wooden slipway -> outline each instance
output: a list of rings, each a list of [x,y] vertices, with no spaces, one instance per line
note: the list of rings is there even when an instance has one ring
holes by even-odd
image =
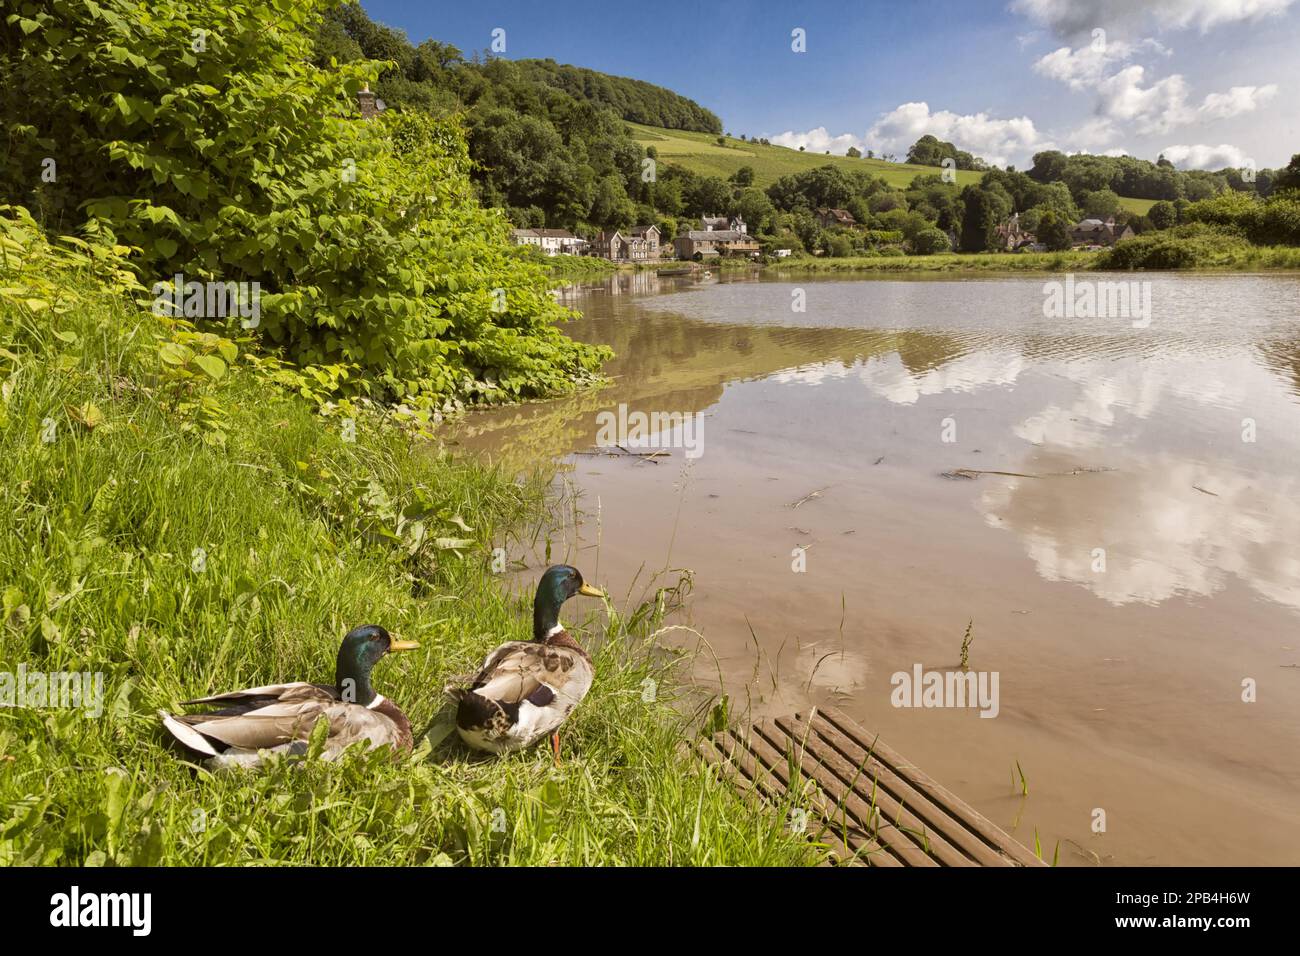
[[[1046,865],[1012,837],[844,715],[833,709],[812,709],[809,713],[758,721],[745,731],[727,730],[699,742],[698,751],[708,761],[723,767],[746,794],[756,792],[777,804],[790,807],[793,821],[803,823],[810,839],[830,846],[840,863],[888,866],[1041,866]]]

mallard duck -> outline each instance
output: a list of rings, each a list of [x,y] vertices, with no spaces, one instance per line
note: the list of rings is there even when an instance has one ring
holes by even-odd
[[[603,592],[585,583],[579,571],[568,564],[549,567],[539,582],[533,608],[533,641],[508,641],[490,652],[478,674],[464,680],[468,688],[449,684],[445,691],[457,703],[456,724],[460,738],[472,748],[499,754],[527,747],[549,734],[557,764],[559,759],[559,727],[589,691],[594,674],[590,657],[559,623],[560,605],[577,594],[604,598]]]
[[[207,705],[220,708],[190,715],[173,715],[160,711],[164,727],[188,750],[215,768],[261,766],[262,752],[300,754],[307,752],[308,738],[320,717],[328,718],[329,726],[323,757],[333,759],[354,743],[368,739],[370,749],[388,744],[399,750],[409,750],[413,742],[410,722],[398,706],[373,690],[369,681],[372,668],[386,653],[419,648],[418,642],[395,640],[382,626],[368,625],[352,629],[343,639],[337,657],[335,685],[300,682],[264,686],[224,693],[184,702],[186,706]]]

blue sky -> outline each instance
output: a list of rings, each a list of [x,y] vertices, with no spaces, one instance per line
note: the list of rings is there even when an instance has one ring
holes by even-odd
[[[1026,165],[1032,153],[1045,148],[1133,154],[1151,159],[1163,151],[1181,167],[1282,166],[1300,146],[1295,95],[1300,78],[1300,0],[910,0],[789,3],[772,0],[626,3],[566,2],[414,2],[361,0],[374,19],[405,30],[414,43],[431,36],[470,51],[488,48],[495,28],[505,29],[508,58],[544,57],[662,84],[698,101],[722,117],[727,131],[840,154],[850,145],[901,155],[918,136],[928,131],[999,163]],[[806,32],[806,53],[791,51],[793,29]]]

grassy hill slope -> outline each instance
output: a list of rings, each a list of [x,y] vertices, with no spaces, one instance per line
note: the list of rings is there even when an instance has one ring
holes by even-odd
[[[745,165],[754,168],[756,186],[766,188],[782,176],[831,164],[845,168],[865,169],[884,178],[891,185],[904,189],[916,175],[938,173],[938,168],[805,152],[781,146],[767,146],[726,136],[724,145],[717,145],[717,134],[664,129],[628,123],[637,142],[644,146],[654,146],[661,160],[682,165],[697,173],[727,177]],[[960,186],[979,181],[980,173],[968,171],[957,171]]]
[[[783,176],[830,164],[847,169],[867,169],[894,187],[906,188],[916,175],[938,173],[936,167],[797,151],[790,148],[725,137],[725,145],[718,145],[718,134],[665,129],[627,122],[635,140],[642,146],[654,146],[661,160],[682,165],[696,173],[728,177],[745,165],[754,168],[756,186],[764,189]],[[1144,215],[1155,200],[1125,198],[1121,200],[1124,209]],[[962,186],[978,182],[982,174],[975,171],[958,170],[957,183]]]

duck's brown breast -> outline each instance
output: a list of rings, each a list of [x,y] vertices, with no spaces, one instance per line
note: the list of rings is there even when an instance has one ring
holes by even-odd
[[[413,747],[413,736],[410,722],[401,709],[390,700],[386,698],[373,710],[389,718],[395,724],[397,733],[395,744],[398,749],[409,750]]]

